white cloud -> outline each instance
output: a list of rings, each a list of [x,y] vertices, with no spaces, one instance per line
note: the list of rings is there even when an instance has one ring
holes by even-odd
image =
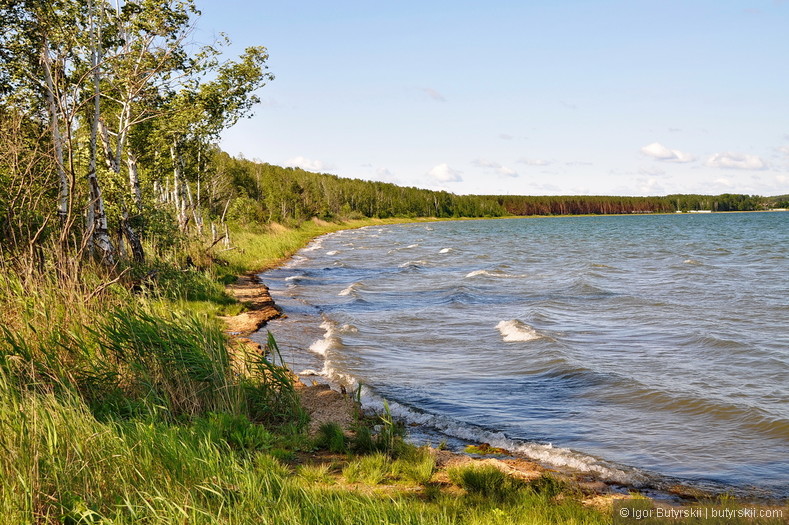
[[[460,172],[449,167],[447,163],[443,163],[433,167],[427,174],[431,177],[440,182],[462,182],[462,177]]]
[[[285,161],[284,166],[287,167],[297,167],[309,171],[320,172],[332,170],[333,166],[327,164],[319,160],[308,159],[302,156],[297,156]]]
[[[471,161],[471,164],[477,167],[485,168],[494,170],[497,174],[507,177],[519,177],[519,174],[514,170],[506,166],[501,165],[500,163],[483,159],[476,159]]]
[[[421,91],[426,94],[432,99],[436,101],[442,102],[446,102],[446,98],[441,93],[434,89],[430,88],[420,88]]]
[[[639,150],[644,154],[660,161],[684,163],[691,162],[696,159],[693,155],[677,150],[670,149],[663,145],[657,142],[655,142],[643,147]]]
[[[724,153],[717,153],[708,158],[705,164],[710,167],[729,169],[754,170],[762,170],[767,168],[767,164],[759,156],[753,155],[726,152]]]
[[[540,159],[521,158],[516,162],[523,164],[531,166],[546,166],[550,164],[550,162],[546,160]]]
[[[483,159],[475,159],[471,161],[471,164],[477,167],[488,168],[499,168],[502,166],[496,162]]]
[[[497,137],[503,140],[512,140],[514,137],[512,135],[505,133],[500,133]]]
[[[719,178],[714,181],[717,185],[723,186],[729,188],[733,186],[732,182],[729,179],[725,178]]]
[[[783,146],[778,148],[778,151],[783,154],[789,156],[789,146]]]

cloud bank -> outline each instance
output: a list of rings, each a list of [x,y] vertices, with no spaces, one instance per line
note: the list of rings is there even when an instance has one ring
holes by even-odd
[[[752,170],[763,170],[768,167],[766,162],[758,156],[738,153],[724,152],[726,153],[716,153],[707,159],[706,166],[727,169]]]
[[[322,172],[333,169],[333,166],[327,164],[319,160],[308,159],[302,156],[297,156],[285,161],[284,166],[287,167],[297,167],[307,171]]]
[[[657,142],[655,142],[641,148],[641,152],[646,155],[660,161],[683,163],[691,162],[696,159],[693,155],[678,150],[670,149],[663,145]]]
[[[460,172],[449,167],[447,163],[443,163],[433,167],[427,174],[437,181],[446,183],[451,182],[462,182],[463,180]]]

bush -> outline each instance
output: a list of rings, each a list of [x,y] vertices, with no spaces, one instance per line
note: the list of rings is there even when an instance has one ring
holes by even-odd
[[[451,481],[471,494],[477,494],[486,497],[493,497],[502,499],[512,495],[523,486],[522,482],[509,476],[493,465],[486,464],[478,465],[472,464],[451,468],[447,471]]]
[[[315,441],[315,446],[321,449],[328,450],[335,453],[343,453],[347,452],[346,438],[341,427],[338,424],[331,422],[323,424],[319,427]]]

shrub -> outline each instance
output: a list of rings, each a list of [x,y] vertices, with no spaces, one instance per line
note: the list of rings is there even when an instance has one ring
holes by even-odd
[[[493,465],[486,464],[478,465],[472,464],[451,468],[447,471],[451,481],[471,494],[477,494],[486,497],[504,498],[510,496],[523,486],[522,482],[509,476]]]
[[[328,450],[332,452],[339,453],[347,452],[346,438],[341,427],[336,423],[331,422],[323,424],[319,427],[315,441],[315,446],[318,448]]]

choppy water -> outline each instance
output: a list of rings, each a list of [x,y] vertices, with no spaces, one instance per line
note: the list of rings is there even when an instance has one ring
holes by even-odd
[[[295,371],[311,369],[337,383],[364,383],[367,404],[386,398],[399,416],[431,426],[444,435],[502,446],[557,466],[570,466],[623,482],[659,485],[663,475],[717,488],[789,497],[789,213],[590,217],[449,222],[373,227],[336,233],[316,240],[284,267],[262,275],[288,318],[270,325]]]

